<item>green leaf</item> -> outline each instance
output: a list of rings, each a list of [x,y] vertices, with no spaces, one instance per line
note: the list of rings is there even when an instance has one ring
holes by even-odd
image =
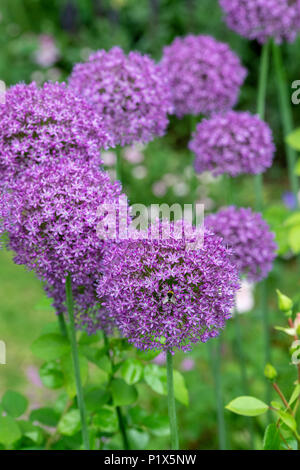
[[[57,428],[59,433],[66,436],[72,436],[77,433],[80,429],[81,428],[80,413],[78,409],[72,409],[63,416],[60,421]]]
[[[17,392],[13,391],[7,391],[4,395],[2,399],[2,404],[4,411],[11,416],[15,418],[19,417],[26,411],[28,404],[28,400],[21,394]]]
[[[0,415],[0,443],[7,447],[13,444],[13,443],[21,438],[21,432],[19,427],[17,423],[12,417],[8,416],[2,417]]]
[[[174,391],[175,397],[178,401],[186,406],[188,406],[189,402],[189,397],[188,392],[183,375],[178,371],[174,370],[173,376],[174,382]]]
[[[93,424],[96,429],[102,432],[109,433],[114,433],[118,431],[118,420],[115,408],[111,406],[103,406],[100,410],[99,409],[93,418]]]
[[[277,413],[284,424],[293,431],[296,431],[297,427],[297,424],[295,419],[293,416],[286,412],[281,410],[276,410],[276,414]]]
[[[111,384],[111,388],[114,406],[124,406],[129,405],[135,402],[138,396],[137,390],[136,390],[135,386],[126,384],[122,379],[114,379]]]
[[[290,133],[285,139],[289,146],[298,151],[300,151],[300,128],[298,128]]]
[[[144,420],[144,424],[154,436],[163,437],[167,437],[170,433],[170,427],[169,420],[167,416],[157,415],[149,415],[151,416],[147,416]]]
[[[147,351],[139,350],[138,348],[137,352],[137,356],[143,360],[148,361],[150,361],[157,357],[160,353],[160,351],[151,350]]]
[[[102,408],[102,406],[106,404],[109,401],[110,397],[109,393],[105,390],[97,388],[95,388],[85,393],[85,399],[86,407],[88,411],[93,412],[97,411]]]
[[[279,431],[275,423],[271,423],[273,424],[268,425],[265,431],[263,442],[263,450],[278,450],[280,449],[281,441]]]
[[[69,351],[70,347],[68,340],[64,337],[60,335],[54,333],[50,333],[42,336],[37,339],[32,345],[32,351],[34,355],[41,359],[48,361],[54,360],[62,357]]]
[[[153,364],[149,364],[145,366],[144,373],[144,377],[145,381],[149,386],[151,389],[160,394],[165,395],[167,394],[167,378],[166,369],[158,366],[159,365]]]
[[[34,444],[38,445],[42,444],[42,443],[44,439],[44,434],[43,430],[39,427],[35,425],[34,425],[29,421],[22,420],[17,422],[19,427],[20,427],[23,437],[27,437],[26,438],[31,440]]]
[[[98,349],[94,347],[89,346],[85,344],[79,346],[79,353],[84,356],[91,362],[100,367],[102,366],[101,358],[102,359],[105,353],[105,351],[102,347],[102,349]]]
[[[289,402],[289,406],[290,406],[297,400],[300,395],[300,384],[297,384],[290,398]]]
[[[296,226],[292,228],[291,228],[288,233],[288,239],[289,245],[292,251],[296,254],[298,254],[300,251],[300,226]]]
[[[143,431],[135,429],[129,429],[127,434],[128,434],[129,441],[130,443],[130,447],[137,450],[143,450],[148,445],[149,439],[149,434]]]
[[[61,370],[60,365],[53,361],[49,362],[47,362],[42,365],[39,371],[39,373],[41,380],[45,387],[52,389],[57,389],[63,386],[64,382],[64,376]]]
[[[254,397],[248,396],[241,396],[231,401],[226,407],[228,410],[240,415],[252,417],[261,415],[267,412],[269,407],[265,403],[258,399]]]
[[[34,422],[38,422],[46,426],[55,427],[57,426],[60,417],[59,414],[52,408],[48,407],[44,407],[42,408],[36,409],[31,412],[30,416],[30,420]]]
[[[140,381],[142,377],[143,373],[143,366],[139,360],[135,359],[127,359],[122,365],[120,371],[122,377],[125,381],[127,384],[131,385],[136,383]]]
[[[76,395],[76,385],[74,371],[73,361],[71,355],[68,354],[61,359],[61,364],[64,377],[64,385],[68,394],[70,398],[74,398]],[[81,379],[83,386],[86,382],[88,377],[88,363],[87,359],[83,356],[79,354],[79,359],[80,373]]]

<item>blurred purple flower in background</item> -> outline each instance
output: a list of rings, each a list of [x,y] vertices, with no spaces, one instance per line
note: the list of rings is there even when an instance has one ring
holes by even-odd
[[[297,207],[297,199],[295,195],[291,192],[287,191],[282,194],[282,200],[284,204],[287,208],[291,210],[295,210]]]
[[[60,54],[55,42],[54,38],[49,35],[43,34],[39,36],[39,45],[34,55],[34,59],[37,64],[45,68],[53,66],[58,60],[60,56]]]
[[[205,115],[230,109],[236,104],[241,87],[247,74],[238,57],[227,44],[217,41],[213,37],[203,35],[195,36],[191,34],[185,37],[178,37],[168,46],[164,47],[162,59],[160,65],[164,75],[168,78],[173,97],[174,111],[179,118],[187,114],[197,115],[201,113]]]
[[[278,44],[285,40],[292,42],[300,31],[300,0],[219,0],[220,5],[224,11],[226,22],[229,28],[241,35],[251,40],[255,39],[262,43],[266,42],[269,38],[273,37]]]
[[[190,371],[194,369],[195,367],[195,361],[193,359],[189,358],[184,358],[180,365],[181,370],[186,371]]]

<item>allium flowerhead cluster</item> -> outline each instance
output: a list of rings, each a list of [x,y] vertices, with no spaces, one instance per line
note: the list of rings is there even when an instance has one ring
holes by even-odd
[[[168,122],[167,113],[172,111],[170,91],[165,77],[152,59],[137,52],[131,52],[127,55],[118,47],[114,47],[109,51],[101,50],[91,55],[86,63],[76,64],[70,77],[69,82],[70,87],[92,104],[104,121],[114,145],[124,145],[136,142],[147,142],[158,136],[162,136],[165,132]]]
[[[205,220],[205,226],[219,236],[223,238],[227,246],[232,249],[232,256],[241,276],[245,276],[250,281],[259,281],[265,278],[272,268],[272,263],[276,256],[276,251],[277,247],[274,241],[274,235],[260,213],[253,212],[250,208],[238,208],[231,206],[221,210],[215,214],[208,215]]]
[[[205,171],[211,171],[216,175],[226,173],[232,176],[236,176],[242,174],[257,174],[263,172],[272,165],[275,149],[271,130],[268,125],[257,116],[252,115],[247,112],[241,112],[229,111],[224,114],[219,114],[198,124],[189,145],[190,150],[196,154],[195,165],[196,172],[201,173]]]
[[[108,245],[103,258],[102,269],[103,275],[98,286],[98,294],[100,298],[104,297],[103,303],[114,318],[123,335],[139,349],[173,350],[179,348],[185,351],[191,349],[191,344],[200,341],[205,342],[210,338],[216,336],[229,317],[234,300],[234,296],[239,287],[237,270],[230,260],[230,251],[226,248],[221,239],[206,230],[203,242],[195,249],[188,249],[186,242],[198,237],[190,226],[185,225],[184,238],[178,236],[183,226],[182,220],[171,224],[167,221],[154,224],[149,230],[148,239],[137,239],[133,237],[116,244]],[[151,239],[151,234],[157,233],[157,227],[162,228],[158,233],[170,234]]]
[[[227,26],[239,34],[251,40],[255,39],[262,43],[266,42],[269,38],[273,37],[278,44],[285,40],[293,42],[300,30],[300,0],[218,0],[225,13],[225,18]]]
[[[13,86],[7,90],[4,104],[0,104],[1,115],[0,138],[0,176],[2,181],[14,180],[24,170],[34,164],[48,163],[59,158],[64,157],[74,160],[87,161],[96,160],[100,163],[100,149],[107,146],[108,138],[101,119],[83,99],[77,96],[62,83],[45,83],[40,89],[34,82],[29,85],[21,84]]]
[[[246,76],[246,71],[236,54],[231,50],[227,44],[216,41],[213,37],[202,35],[197,36],[189,35],[185,37],[177,37],[170,46],[165,46],[161,63],[162,72],[168,77],[173,97],[175,113],[178,117],[188,114],[196,115],[201,114],[205,115],[230,109],[236,104],[241,86]]]
[[[97,234],[97,225],[104,217],[99,215],[99,208],[104,204],[113,204],[118,203],[120,188],[118,183],[111,184],[108,174],[98,169],[97,165],[84,164],[67,159],[63,159],[39,165],[34,165],[24,171],[22,175],[0,204],[9,209],[4,220],[4,229],[9,233],[9,247],[16,252],[15,263],[26,265],[29,269],[33,270],[43,279],[63,281],[70,272],[75,283],[81,283],[88,275],[92,275],[98,271],[102,254],[103,244]]]
[[[96,272],[95,277],[91,276],[82,276],[79,282],[72,282],[72,292],[73,296],[75,321],[77,328],[84,330],[89,334],[91,334],[100,329],[110,333],[113,328],[113,321],[101,304],[101,300],[99,300],[96,294]],[[53,300],[52,305],[57,314],[66,314],[67,312],[65,302],[66,298],[65,287],[65,282],[50,279],[48,275],[47,282],[44,287],[46,294]]]

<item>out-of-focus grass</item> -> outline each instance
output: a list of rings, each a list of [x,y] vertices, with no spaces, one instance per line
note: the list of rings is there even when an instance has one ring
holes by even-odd
[[[7,356],[7,365],[0,365],[1,379],[1,389],[4,390],[8,388],[23,388],[27,382],[26,373],[26,368],[36,362],[31,352],[31,345],[35,338],[40,334],[42,326],[53,319],[53,313],[48,309],[44,309],[36,307],[44,295],[41,283],[31,272],[27,272],[23,266],[18,266],[13,263],[12,254],[4,250],[0,252],[0,339],[6,342]]]

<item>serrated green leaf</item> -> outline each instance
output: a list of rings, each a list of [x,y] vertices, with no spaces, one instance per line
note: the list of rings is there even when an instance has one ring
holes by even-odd
[[[170,433],[170,427],[169,420],[167,416],[158,415],[154,414],[154,415],[147,416],[143,421],[144,424],[154,436],[163,437],[168,436]]]
[[[4,410],[6,413],[14,418],[20,417],[26,410],[28,405],[28,400],[21,394],[17,392],[8,390],[3,396],[2,399],[2,406]]]
[[[76,395],[76,385],[75,378],[73,361],[71,355],[67,354],[67,355],[61,358],[61,365],[64,378],[64,385],[67,392],[70,398],[74,398]],[[88,376],[88,363],[87,359],[83,356],[79,354],[79,363],[80,373],[82,385],[86,383]]]
[[[115,408],[111,406],[106,405],[99,409],[93,418],[93,426],[99,431],[107,433],[114,433],[118,431],[118,420]]]
[[[64,376],[61,369],[60,365],[53,361],[51,361],[43,364],[40,369],[39,373],[41,380],[45,387],[52,389],[57,389],[62,387],[64,383]]]
[[[47,407],[44,407],[33,410],[30,415],[30,420],[34,422],[38,422],[46,426],[55,427],[57,426],[60,416],[53,408]]]
[[[31,348],[34,355],[41,359],[48,361],[58,359],[65,355],[70,349],[69,341],[64,337],[58,334],[53,333],[49,333],[40,337],[33,343]]]
[[[44,439],[44,434],[43,430],[39,427],[33,424],[29,421],[22,420],[17,422],[20,429],[23,437],[27,437],[26,438],[31,440],[34,444],[39,445],[41,445]]]
[[[85,393],[85,401],[87,410],[91,412],[95,412],[102,408],[105,404],[109,401],[110,397],[109,393],[105,390],[97,388],[95,388]]]
[[[188,392],[183,375],[178,371],[174,370],[173,376],[174,384],[174,393],[175,397],[178,401],[186,406],[188,406],[189,402],[189,397]]]
[[[129,429],[127,434],[128,434],[129,441],[130,443],[130,447],[137,450],[143,450],[148,445],[149,439],[149,434],[146,432],[141,430],[133,429]]]
[[[296,431],[297,427],[297,425],[296,421],[294,417],[288,413],[281,410],[276,410],[276,412],[284,424],[293,431]]]
[[[269,408],[267,404],[258,399],[254,397],[248,396],[241,396],[231,401],[225,408],[230,411],[240,415],[252,417],[261,415],[267,412]]]
[[[289,406],[290,406],[297,400],[300,395],[300,384],[297,384],[290,398],[289,402]]]
[[[167,378],[166,369],[158,366],[159,365],[153,364],[149,364],[145,366],[144,373],[144,377],[145,381],[149,386],[151,389],[160,394],[165,395],[167,394]]]

